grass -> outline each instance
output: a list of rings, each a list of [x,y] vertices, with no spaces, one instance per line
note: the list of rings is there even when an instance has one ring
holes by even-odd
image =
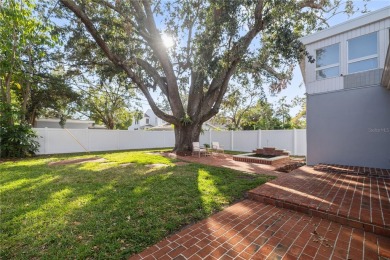
[[[91,162],[80,164],[49,166],[48,163],[65,159],[91,157],[91,155],[60,155],[22,160],[14,162],[8,161],[0,164],[0,206],[1,212],[0,259],[71,259],[122,259],[140,251],[179,230],[184,226],[205,218],[236,200],[243,198],[244,192],[266,182],[271,177],[254,175],[226,169],[193,164],[175,166],[175,161],[155,154],[139,152],[94,153],[107,160],[103,163]],[[144,165],[154,163],[166,164],[167,167],[149,168]],[[125,167],[120,164],[134,162],[134,164]]]

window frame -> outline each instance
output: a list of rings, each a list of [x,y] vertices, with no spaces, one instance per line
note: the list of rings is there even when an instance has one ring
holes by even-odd
[[[317,62],[315,65],[315,73],[316,81],[318,81],[332,78],[339,77],[340,75],[340,70],[341,62],[340,64],[341,56],[341,43],[339,42],[332,44],[321,47],[322,48],[315,49],[316,57],[316,63],[317,61],[317,51],[334,45],[338,45],[338,63],[334,63],[332,64],[319,67],[317,67]],[[335,76],[328,77],[322,78],[318,78],[317,73],[317,71],[328,69],[331,68],[335,68],[333,67],[338,67],[338,74]]]
[[[372,70],[375,70],[379,68],[379,35],[378,31],[374,31],[374,32],[372,32],[361,35],[351,38],[347,40],[347,54],[346,52],[347,60],[347,68],[348,74],[353,74],[360,73]],[[349,44],[350,40],[356,39],[360,37],[366,36],[370,34],[374,34],[375,33],[376,35],[376,41],[377,53],[375,54],[370,55],[350,60],[349,57]],[[378,67],[365,70],[354,72],[351,73],[349,68],[349,64],[354,63],[368,60],[376,58],[377,58],[377,66]]]

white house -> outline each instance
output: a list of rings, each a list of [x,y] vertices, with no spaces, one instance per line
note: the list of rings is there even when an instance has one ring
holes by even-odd
[[[153,109],[148,109],[144,114],[142,118],[143,119],[137,120],[138,119],[134,118],[132,125],[128,127],[128,130],[146,130],[155,126],[159,126],[164,124],[167,123],[163,120],[157,117],[152,110]]]
[[[300,64],[307,92],[307,164],[312,165],[320,163],[325,163],[384,168],[390,168],[390,109],[389,70],[390,58],[386,58],[386,53],[389,57],[390,7],[386,7],[319,32],[301,38],[301,42],[305,45],[308,52],[315,58],[315,62],[311,63],[306,59]]]

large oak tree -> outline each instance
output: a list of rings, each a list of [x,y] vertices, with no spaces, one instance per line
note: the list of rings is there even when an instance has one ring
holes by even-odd
[[[254,78],[262,78],[262,83],[269,83],[274,90],[284,86],[291,75],[291,66],[306,55],[310,58],[298,38],[326,24],[325,16],[342,6],[343,10],[351,12],[352,1],[346,1],[346,5],[340,1],[322,0],[189,0],[171,1],[149,0],[60,0],[61,4],[73,15],[68,23],[79,32],[72,35],[82,40],[77,48],[84,48],[84,53],[91,53],[91,59],[102,54],[112,63],[113,68],[124,71],[136,87],[143,93],[155,114],[167,122],[174,124],[176,141],[175,151],[187,151],[192,149],[192,142],[198,140],[202,124],[218,113],[230,80],[235,75],[249,74]],[[157,87],[169,104],[170,112],[160,108],[151,92]],[[164,45],[164,38],[168,35],[174,39],[175,45],[169,48]],[[99,46],[98,52],[94,47]]]

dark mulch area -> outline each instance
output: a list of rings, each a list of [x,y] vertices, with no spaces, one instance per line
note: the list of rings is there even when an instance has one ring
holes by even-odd
[[[286,164],[282,166],[276,168],[275,170],[279,172],[283,172],[288,173],[305,165],[307,164],[303,161],[291,161]]]

